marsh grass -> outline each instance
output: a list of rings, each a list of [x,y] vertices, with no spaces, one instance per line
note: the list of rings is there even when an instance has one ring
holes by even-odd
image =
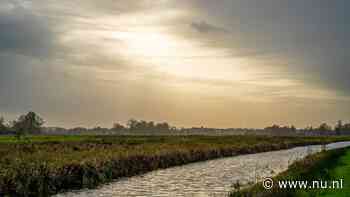
[[[326,143],[349,140],[345,138],[310,138],[247,136],[224,136],[220,137],[198,136],[125,136],[29,136],[30,143],[15,140],[11,137],[0,137],[0,196],[46,196],[74,189],[89,188],[94,188],[100,184],[112,181],[112,180],[144,173],[153,170],[200,161],[223,157],[289,148],[301,145]]]
[[[320,192],[323,192],[319,189],[281,189],[276,186],[279,180],[293,180],[298,181],[302,180],[311,182],[315,180],[332,180],[333,177],[329,171],[329,169],[332,169],[339,164],[338,160],[350,149],[346,148],[342,149],[328,151],[325,151],[309,156],[302,160],[296,162],[290,166],[288,170],[284,172],[273,178],[275,185],[271,190],[267,190],[263,188],[262,183],[258,183],[248,188],[245,188],[241,190],[235,191],[230,194],[230,197],[296,197],[319,196]]]

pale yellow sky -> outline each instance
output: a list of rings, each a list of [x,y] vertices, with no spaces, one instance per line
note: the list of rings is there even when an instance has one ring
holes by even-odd
[[[239,0],[235,1],[222,0],[215,3],[205,0],[175,1],[171,0],[157,1],[103,1],[99,4],[94,1],[67,0],[59,1],[16,1],[4,0],[0,15],[4,21],[22,30],[24,34],[13,34],[11,27],[0,36],[0,40],[6,41],[6,46],[0,49],[0,54],[7,63],[7,72],[21,79],[19,83],[10,77],[2,79],[10,88],[18,86],[20,91],[8,91],[4,98],[13,101],[1,101],[0,108],[4,114],[12,117],[29,110],[37,111],[45,117],[49,125],[76,126],[92,126],[96,125],[109,126],[115,121],[124,122],[131,118],[170,122],[179,126],[242,127],[263,127],[273,123],[284,124],[294,124],[300,127],[325,121],[332,123],[339,119],[345,120],[350,116],[348,86],[350,81],[342,74],[348,71],[343,53],[344,48],[348,47],[347,42],[340,42],[344,33],[348,31],[337,26],[339,12],[332,12],[318,20],[318,10],[328,9],[321,3],[315,6],[305,5],[301,11],[302,3],[274,3],[270,0],[263,3],[253,0],[247,2]],[[24,66],[25,62],[30,71],[25,71]],[[294,8],[302,13],[293,13]]]

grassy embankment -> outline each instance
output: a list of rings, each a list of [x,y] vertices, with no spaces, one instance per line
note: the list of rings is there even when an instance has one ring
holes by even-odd
[[[251,136],[224,136],[220,137],[198,136],[157,137],[127,136],[35,136],[24,142],[18,142],[12,137],[0,137],[0,196],[46,196],[71,189],[92,188],[117,178],[135,175],[162,168],[215,158],[289,148],[301,145],[326,143],[350,140],[349,138],[315,138],[273,137]]]
[[[259,183],[249,188],[247,188],[237,192],[232,192],[231,197],[348,197],[350,193],[350,148],[335,150],[324,152],[309,156],[303,160],[295,163],[285,172],[282,173],[274,178],[274,187],[270,190],[263,189],[262,183]],[[320,186],[327,187],[327,188],[288,189],[279,189],[277,185],[279,180],[287,180],[308,181],[309,183],[307,187],[313,187],[313,181],[324,181],[322,184],[319,182]],[[341,186],[341,178],[343,181],[343,188],[332,188]],[[332,181],[335,181],[339,183],[333,183]],[[315,187],[318,185],[315,182]]]

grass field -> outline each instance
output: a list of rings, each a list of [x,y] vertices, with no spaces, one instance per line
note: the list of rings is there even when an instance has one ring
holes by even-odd
[[[223,136],[219,137],[199,136],[117,136],[31,136],[26,140],[18,141],[13,137],[0,137],[0,196],[46,196],[71,189],[92,188],[102,183],[108,182],[114,179],[138,174],[157,169],[199,161],[222,157],[289,148],[300,145],[328,143],[338,141],[349,141],[349,137],[310,137],[306,138],[288,137],[239,136]]]
[[[319,178],[331,180],[337,180],[342,179],[344,180],[344,184],[342,189],[333,190],[326,190],[318,191],[316,194],[321,197],[346,197],[350,195],[350,149],[347,149],[345,153],[340,157],[335,160],[331,161],[328,161],[332,163],[331,167],[322,169],[321,170],[326,172],[322,175],[318,175]]]
[[[305,159],[294,164],[286,171],[274,178],[275,187],[271,190],[267,190],[262,187],[262,183],[259,183],[253,186],[231,194],[231,197],[348,197],[350,193],[350,185],[348,181],[350,180],[350,148],[335,150],[324,152],[309,156]],[[289,180],[308,181],[310,184],[314,181],[323,181],[323,187],[332,187],[332,188],[302,189],[280,189],[276,186],[279,180]],[[342,188],[333,188],[333,184],[337,187],[341,185],[340,182],[341,178],[343,182]],[[324,184],[327,180],[328,185]],[[331,182],[333,181],[339,182],[337,183]]]

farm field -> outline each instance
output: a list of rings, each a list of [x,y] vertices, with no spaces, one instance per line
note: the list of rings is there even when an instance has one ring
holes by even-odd
[[[45,196],[73,189],[92,188],[117,178],[131,176],[147,172],[152,170],[222,157],[284,149],[304,145],[329,143],[339,141],[348,141],[350,137],[275,137],[253,136],[223,136],[219,137],[201,136],[97,136],[31,136],[24,140],[18,141],[13,137],[5,136],[0,138],[0,195],[17,196]]]

